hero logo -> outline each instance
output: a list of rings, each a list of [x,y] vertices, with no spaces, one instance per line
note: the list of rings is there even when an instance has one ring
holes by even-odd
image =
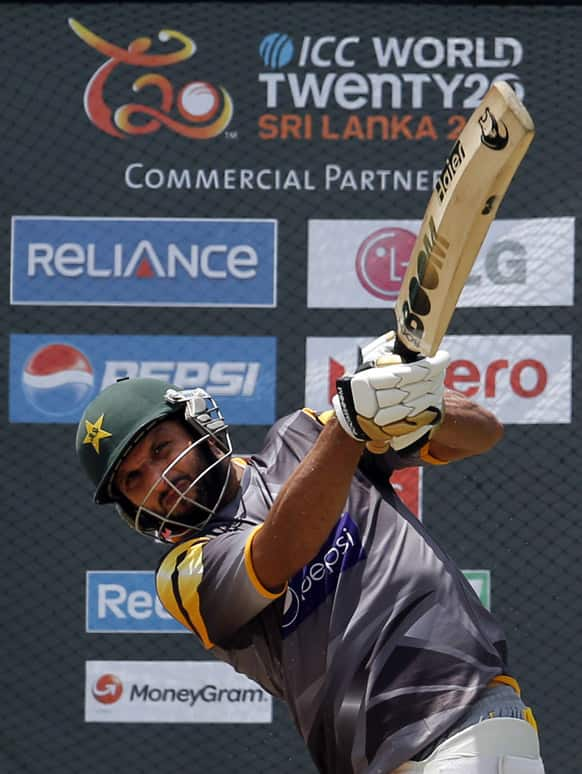
[[[453,360],[447,368],[445,380],[446,387],[470,397],[474,396],[483,388],[483,398],[495,398],[498,392],[498,381],[503,377],[508,380],[512,392],[518,397],[528,399],[539,397],[546,389],[548,382],[548,372],[545,366],[540,360],[533,358],[525,358],[511,364],[507,358],[499,358],[489,363],[482,375],[476,364],[469,360],[463,359]]]
[[[173,279],[182,271],[193,280],[202,276],[216,281],[230,277],[239,280],[248,280],[256,277],[259,260],[256,250],[249,244],[209,244],[203,247],[197,244],[190,244],[188,249],[182,249],[175,243],[168,243],[163,254],[159,254],[150,240],[143,239],[131,246],[115,243],[110,253],[98,256],[96,243],[65,242],[60,244],[30,242],[28,246],[27,261],[27,277],[40,275],[50,277],[58,276],[72,278],[85,275],[92,278],[129,278],[148,279],[152,278]]]
[[[104,674],[96,680],[92,687],[92,695],[99,703],[106,704],[112,704],[116,702],[121,698],[123,691],[123,685],[121,681],[116,675],[110,674]]]
[[[568,424],[572,419],[572,338],[564,335],[532,336],[499,335],[495,336],[447,336],[442,344],[452,357],[445,376],[446,387],[471,399],[478,400],[487,408],[495,412],[499,420],[506,424]],[[365,343],[365,339],[345,339],[338,342],[332,339],[315,338],[308,341],[305,404],[319,410],[327,409],[336,389],[336,381],[345,372],[353,369],[357,360],[357,345]],[[324,378],[321,372],[321,362],[327,363]]]
[[[363,287],[374,296],[381,299],[392,301],[397,298],[416,239],[413,233],[405,229],[391,227],[378,229],[369,235],[358,248],[355,265],[358,278]]]
[[[482,396],[489,399],[496,398],[508,382],[511,391],[518,397],[528,399],[539,397],[546,389],[549,377],[547,367],[537,358],[525,358],[512,362],[507,358],[498,358],[489,363],[481,371],[476,363],[467,359],[453,359],[446,370],[445,387],[473,398],[482,391]],[[343,364],[330,356],[328,364],[328,381],[327,398],[329,403],[336,393],[336,382],[347,370]]]
[[[284,603],[282,633],[284,638],[294,631],[302,621],[317,609],[327,597],[334,593],[342,573],[366,557],[366,553],[362,545],[359,530],[348,514],[344,513],[316,557],[290,580]]]

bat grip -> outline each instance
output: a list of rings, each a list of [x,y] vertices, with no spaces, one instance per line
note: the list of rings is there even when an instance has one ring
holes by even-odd
[[[394,353],[399,356],[400,356],[403,362],[411,362],[415,361],[419,357],[419,353],[413,351],[407,348],[403,343],[401,339],[397,335],[394,345]]]

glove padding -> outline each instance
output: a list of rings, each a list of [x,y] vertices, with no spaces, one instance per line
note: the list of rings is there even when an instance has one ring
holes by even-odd
[[[390,330],[368,343],[366,346],[358,348],[358,367],[364,363],[373,363],[377,364],[378,360],[382,357],[394,355],[394,348],[396,341],[396,336],[395,331]]]
[[[400,357],[393,353],[394,335],[389,333],[375,340],[362,351],[367,355],[374,354],[376,359],[362,363],[352,375],[345,375],[336,381],[337,393],[332,402],[337,418],[345,432],[357,440],[367,442],[368,449],[378,454],[386,451],[389,445],[400,451],[411,445],[438,426],[443,416],[444,374],[451,357],[443,349],[431,357],[418,359],[410,363],[403,363]]]

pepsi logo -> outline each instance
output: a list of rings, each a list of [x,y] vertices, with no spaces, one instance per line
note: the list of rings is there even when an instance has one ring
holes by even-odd
[[[80,350],[70,345],[62,343],[53,343],[42,347],[33,353],[25,364],[22,376],[23,389],[28,400],[36,409],[46,414],[59,416],[74,412],[83,404],[87,402],[94,385],[94,373],[90,362]]]
[[[300,608],[300,601],[297,592],[290,586],[288,586],[284,602],[282,629],[291,626],[296,621]]]
[[[392,301],[396,300],[417,237],[411,232],[405,229],[388,227],[384,227],[375,231],[364,240],[358,249],[356,257],[356,271],[359,281],[366,290],[374,296],[383,300]]]
[[[110,674],[104,674],[97,679],[93,685],[92,690],[93,697],[99,702],[103,704],[112,704],[116,702],[120,699],[123,692],[123,685],[121,681],[116,675]]]

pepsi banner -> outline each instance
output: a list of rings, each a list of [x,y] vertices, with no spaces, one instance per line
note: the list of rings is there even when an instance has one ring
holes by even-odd
[[[54,305],[188,306],[275,307],[276,243],[276,221],[212,219],[17,217],[12,220],[12,303]]]
[[[9,409],[11,422],[42,423],[77,423],[85,407],[101,390],[123,377],[147,377],[165,380],[185,389],[203,386],[219,401],[227,423],[243,425],[270,424],[275,420],[276,341],[273,337],[215,337],[76,335],[66,336],[15,334],[10,337],[10,386]]]

